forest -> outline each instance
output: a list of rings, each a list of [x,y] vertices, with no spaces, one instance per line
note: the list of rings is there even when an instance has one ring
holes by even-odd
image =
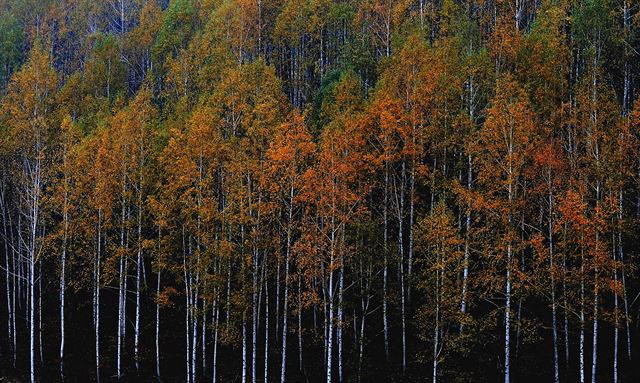
[[[0,382],[323,382],[327,383],[406,382],[640,382],[640,173],[640,6],[627,0],[0,0]]]

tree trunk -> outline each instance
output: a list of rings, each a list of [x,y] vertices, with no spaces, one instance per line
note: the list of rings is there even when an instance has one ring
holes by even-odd
[[[246,383],[247,379],[246,375],[247,371],[246,350],[247,350],[246,323],[246,314],[243,310],[242,323],[242,379],[242,383]]]
[[[385,178],[384,195],[383,218],[384,223],[383,241],[383,298],[382,306],[383,316],[383,327],[384,343],[385,355],[387,362],[389,359],[388,323],[388,317],[387,312],[388,308],[387,295],[388,265],[388,201],[389,175],[388,162],[385,162]]]
[[[467,207],[465,223],[465,240],[464,249],[463,270],[462,291],[461,310],[462,314],[466,314],[467,310],[467,299],[468,279],[469,269],[470,247],[470,237],[471,215],[471,202],[469,198],[467,201]],[[468,155],[467,191],[471,192],[472,170],[472,160],[471,155]],[[464,324],[461,324],[460,331],[462,334]]]
[[[217,360],[218,336],[219,314],[220,310],[219,305],[219,301],[217,293],[217,288],[216,290],[214,305],[214,310],[215,314],[213,315],[214,321],[214,333],[213,356],[213,364],[212,369],[213,367],[212,378],[212,383],[217,383]]]
[[[134,358],[136,371],[139,371],[139,346],[140,324],[140,293],[141,269],[143,261],[142,248],[142,180],[139,185],[138,196],[138,222],[137,226],[138,246],[136,268],[136,299],[134,345]]]
[[[269,295],[268,282],[267,263],[265,260],[264,264],[265,274],[264,278],[265,298],[265,334],[264,357],[264,383],[268,383],[268,373],[269,357],[268,359],[269,351]]]
[[[35,363],[34,359],[35,345],[34,322],[34,311],[35,307],[34,302],[34,292],[35,284],[34,286],[35,260],[35,249],[33,249],[35,243],[31,243],[32,250],[29,259],[29,314],[30,348],[30,379],[31,383],[35,383]],[[35,239],[35,233],[32,237]]]
[[[344,259],[342,259],[340,267],[339,276],[338,299],[337,328],[338,358],[338,373],[339,383],[343,383],[343,306],[344,273]]]
[[[291,226],[289,226],[287,233],[287,245],[285,257],[285,267],[284,290],[283,315],[282,322],[282,340],[280,382],[285,383],[286,375],[286,365],[287,343],[288,306],[289,296],[289,290],[288,286],[289,278],[289,261],[291,242]],[[289,213],[290,225],[291,225],[292,211],[292,207],[290,207]],[[293,193],[293,189],[291,189],[291,193]]]
[[[505,364],[504,383],[510,383],[510,324],[511,296],[511,274],[510,267],[512,251],[510,243],[507,250],[506,284],[506,288],[505,289],[506,293],[505,316],[505,341],[504,345],[505,359]]]
[[[67,195],[65,191],[65,205],[63,209],[64,232],[63,237],[62,251],[60,263],[61,270],[60,273],[60,333],[61,333],[59,354],[60,362],[60,377],[63,382],[64,380],[64,358],[65,336],[65,301],[66,279],[66,254],[68,231]],[[8,279],[7,281],[7,290],[8,288]],[[7,265],[7,271],[8,269],[8,263]]]
[[[302,329],[302,316],[301,281],[302,278],[299,270],[298,275],[298,344],[299,366],[299,371],[302,372],[303,370],[303,352]]]
[[[548,202],[549,206],[548,229],[549,247],[550,265],[551,287],[552,313],[553,352],[554,364],[554,382],[559,383],[559,367],[557,325],[556,293],[555,286],[554,252],[553,231],[553,222],[552,218],[553,212],[553,201],[551,189],[551,176],[549,173],[549,180],[548,185],[549,189]]]
[[[124,330],[126,326],[126,314],[125,310],[126,294],[126,276],[127,270],[125,262],[126,255],[121,255],[119,261],[119,281],[118,304],[118,319],[117,342],[117,378],[120,379],[122,375],[121,358],[122,360],[122,350],[124,342]],[[126,184],[123,180],[121,203],[121,216],[120,239],[120,247],[121,251],[124,251],[125,245],[125,213],[126,215],[125,198]]]
[[[580,333],[579,348],[580,370],[580,383],[585,383],[585,316],[585,303],[584,280],[584,249],[581,249],[581,261],[580,294]]]
[[[100,370],[99,366],[100,360],[99,334],[100,314],[100,279],[101,257],[101,245],[102,241],[101,232],[101,222],[102,214],[100,209],[98,212],[98,236],[94,276],[95,289],[94,296],[94,311],[95,343],[95,358],[96,378],[99,383],[100,381]]]
[[[161,377],[160,370],[160,345],[159,341],[160,335],[159,337],[160,327],[160,305],[159,298],[161,282],[161,273],[162,272],[158,271],[157,276],[157,282],[156,295],[157,299],[156,306],[156,322],[155,337],[156,359],[156,375],[159,379]]]

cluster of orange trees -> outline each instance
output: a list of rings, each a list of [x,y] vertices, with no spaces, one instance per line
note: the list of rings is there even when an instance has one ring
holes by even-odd
[[[631,382],[638,378],[640,287],[636,267],[640,210],[640,103],[636,103],[638,62],[637,10],[629,0],[121,0],[0,0],[0,356],[0,374],[24,381],[80,381],[347,382],[524,382]]]

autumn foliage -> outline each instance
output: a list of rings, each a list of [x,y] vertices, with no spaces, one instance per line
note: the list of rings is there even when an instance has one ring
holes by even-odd
[[[52,381],[373,382],[638,382],[638,258],[640,203],[640,118],[637,7],[627,0],[516,1],[296,0],[74,0],[52,1],[0,0],[0,375],[11,381]]]

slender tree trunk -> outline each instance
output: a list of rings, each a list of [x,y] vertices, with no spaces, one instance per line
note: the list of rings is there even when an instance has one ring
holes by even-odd
[[[3,200],[3,224],[4,236],[5,258],[6,284],[6,294],[8,314],[8,318],[7,322],[8,326],[8,332],[9,342],[11,350],[12,358],[15,359],[15,345],[14,340],[15,334],[13,330],[12,324],[14,315],[14,311],[15,307],[12,303],[11,295],[15,293],[15,285],[13,291],[12,291],[10,283],[10,273],[9,252],[7,227]],[[15,273],[15,267],[14,270]]]
[[[594,280],[594,286],[593,327],[593,339],[592,360],[591,383],[597,383],[597,363],[598,329],[598,325],[599,285],[598,280],[599,274],[598,268],[596,265],[595,269]],[[597,259],[598,255],[599,235],[597,227],[596,229],[596,234],[595,253],[594,255]],[[599,187],[597,187],[597,198],[599,198]]]
[[[39,270],[38,287],[38,335],[39,355],[41,364],[44,364],[43,353],[43,349],[42,336],[43,332],[42,321],[42,277],[42,264],[40,261],[38,265]]]
[[[206,299],[203,299],[202,310],[203,315],[202,319],[201,332],[201,350],[202,354],[201,358],[202,362],[202,376],[205,376],[207,371],[207,359],[206,352],[207,346],[206,338],[207,330],[206,332],[207,326],[207,303]],[[206,284],[206,280],[204,290],[207,290]]]
[[[247,379],[247,366],[246,353],[247,349],[246,322],[246,314],[243,310],[242,323],[242,379],[242,383],[246,383]]]
[[[565,360],[565,371],[569,371],[570,353],[569,330],[568,318],[569,316],[568,308],[567,291],[566,282],[567,272],[566,253],[567,249],[566,238],[566,222],[563,231],[564,240],[563,263],[563,292],[564,314],[564,328]]]
[[[619,321],[618,314],[619,310],[618,293],[614,291],[614,338],[613,361],[613,383],[618,383],[618,358],[619,336]],[[616,245],[616,235],[614,231],[613,238],[613,261],[617,263],[617,258],[616,254],[617,250]],[[618,269],[616,264],[614,267],[614,279],[616,286],[618,283]]]
[[[7,228],[7,205],[5,191],[5,180],[3,179],[0,188],[0,208],[2,209],[3,227],[3,239],[5,254],[6,293],[7,307],[8,312],[7,319],[7,325],[9,344],[13,360],[15,360],[15,334],[14,329],[12,326],[14,314],[14,308],[11,297],[15,290],[15,284],[12,292],[11,286],[11,275],[15,273],[15,266],[12,273],[9,261],[9,234]],[[11,252],[13,255],[13,250]]]
[[[66,254],[68,231],[67,195],[65,191],[65,205],[63,209],[64,232],[63,237],[62,251],[60,263],[61,270],[60,273],[60,333],[61,333],[59,354],[60,360],[60,377],[63,382],[64,380],[64,358],[65,336],[65,302],[66,280]],[[7,282],[7,289],[8,287],[8,280]]]
[[[95,332],[95,358],[96,378],[99,383],[100,381],[100,351],[99,342],[100,338],[99,334],[100,316],[100,283],[101,253],[101,245],[102,241],[101,230],[101,225],[102,213],[100,209],[98,212],[98,234],[97,249],[95,267],[95,295],[94,317],[95,323],[94,322]]]
[[[141,227],[141,213],[139,210],[138,229],[138,250],[137,254],[136,277],[136,303],[135,318],[134,341],[134,358],[136,370],[139,371],[139,346],[140,324],[140,292],[141,270],[141,266],[143,261],[142,254],[142,247],[141,240],[142,242]]]
[[[387,298],[388,264],[388,211],[389,167],[388,162],[385,162],[385,178],[384,195],[383,218],[384,223],[383,244],[383,300],[382,304],[383,314],[383,331],[385,355],[387,361],[389,361],[389,351],[388,328],[388,303]]]
[[[288,320],[289,282],[289,261],[291,245],[291,230],[293,210],[293,186],[290,190],[289,223],[289,227],[287,229],[287,241],[285,257],[285,267],[284,290],[283,312],[282,325],[282,338],[281,361],[280,382],[284,383],[286,376],[286,364]]]
[[[552,311],[552,328],[553,336],[554,380],[555,383],[559,383],[559,366],[557,324],[556,294],[555,285],[554,251],[553,232],[553,201],[551,189],[551,176],[549,173],[549,180],[548,185],[549,189],[548,202],[549,206],[548,229],[549,247],[550,265],[551,287]]]
[[[191,382],[191,372],[190,349],[190,329],[191,317],[190,319],[191,311],[191,296],[190,277],[190,273],[191,272],[187,273],[187,259],[186,261],[187,249],[185,243],[185,239],[184,226],[182,230],[183,250],[183,269],[185,288],[185,298],[186,302],[185,319],[185,340],[186,346],[185,351],[186,373],[186,382],[189,383]]]
[[[580,301],[580,333],[579,348],[580,370],[580,383],[585,383],[585,316],[585,303],[584,280],[584,249],[581,249],[581,258]]]
[[[598,327],[598,293],[596,290],[594,293],[594,310],[593,333],[593,343],[592,364],[591,379],[592,383],[596,383],[597,381],[596,375],[597,371],[597,349]]]
[[[213,364],[212,369],[213,367],[212,378],[212,383],[217,383],[217,362],[218,336],[219,314],[220,310],[219,305],[219,300],[217,294],[218,292],[216,287],[216,291],[214,303],[214,310],[215,314],[213,315],[214,321],[214,332],[213,355]]]
[[[299,371],[302,372],[303,370],[303,350],[302,329],[302,307],[301,280],[302,278],[299,271],[298,273],[298,341]]]
[[[280,277],[280,263],[279,259],[276,263],[276,293],[275,316],[275,333],[276,335],[280,333],[280,323],[279,325],[280,317],[280,284],[281,286]]]
[[[268,383],[269,350],[269,296],[268,281],[267,264],[266,260],[264,264],[265,272],[264,282],[265,290],[265,334],[264,357],[264,383]]]
[[[406,179],[405,160],[402,161],[401,180],[400,190],[395,192],[400,195],[396,197],[398,212],[398,253],[399,257],[398,262],[400,280],[401,312],[401,329],[402,351],[402,366],[403,374],[406,370],[406,336],[405,303],[405,290],[404,253],[404,198],[405,200],[404,191]]]
[[[156,359],[156,375],[159,379],[161,377],[160,368],[160,343],[159,341],[160,337],[159,332],[160,334],[160,304],[159,299],[156,299],[156,320],[155,337]],[[157,273],[157,280],[156,297],[158,298],[160,293],[161,279],[161,273],[159,270]]]
[[[628,0],[623,0],[623,29],[624,39],[623,43],[624,47],[623,82],[623,98],[622,103],[623,115],[626,116],[629,110],[631,96],[630,91],[631,85],[631,81],[629,59],[629,49],[630,43],[628,40],[630,36],[631,17],[630,14],[630,5]]]
[[[467,314],[467,299],[468,279],[469,269],[470,247],[470,237],[471,215],[471,202],[468,198],[465,225],[465,241],[464,248],[463,271],[462,289],[461,310],[462,314]],[[472,159],[470,154],[468,157],[467,188],[469,192],[471,191],[472,171]],[[460,331],[462,334],[464,324],[461,324]]]
[[[435,291],[436,299],[435,316],[434,321],[433,344],[433,352],[432,375],[432,382],[435,383],[437,382],[438,350],[439,342],[439,337],[440,325],[439,321],[440,311],[440,293],[439,291],[441,287],[439,283],[439,274],[440,272],[438,267],[436,270],[436,287]],[[439,263],[439,259],[435,261]]]
[[[34,283],[35,265],[35,249],[32,248],[35,247],[35,243],[31,244],[32,249],[29,260],[29,292],[30,296],[29,301],[29,318],[30,340],[30,379],[31,383],[35,383],[35,363],[34,359],[35,345],[34,322],[34,311],[35,307],[34,302],[34,293],[35,287]],[[35,235],[33,235],[33,236],[35,240]]]
[[[343,300],[344,278],[344,257],[341,262],[339,274],[338,301],[337,325],[336,332],[337,330],[338,362],[338,369],[339,383],[343,383]]]
[[[258,309],[259,311],[258,302],[258,296],[257,298],[258,290],[257,282],[258,276],[258,255],[256,251],[253,251],[253,269],[252,276],[253,280],[252,293],[252,344],[251,375],[252,383],[256,383],[256,371],[257,353],[257,349]]]
[[[333,268],[335,260],[335,217],[332,217],[331,232],[331,239],[330,262],[328,268],[329,279],[328,284],[328,297],[329,305],[327,323],[327,337],[326,369],[326,383],[332,383],[332,356],[333,347],[334,307],[334,294],[333,283],[334,275]]]
[[[618,230],[618,241],[619,261],[621,265],[621,277],[622,283],[623,301],[625,316],[626,331],[627,343],[627,354],[628,360],[631,360],[631,341],[630,324],[631,318],[629,314],[626,284],[625,269],[624,255],[622,239],[622,230]],[[623,217],[623,192],[621,188],[619,194],[619,201],[618,220],[621,221]]]
[[[415,156],[412,157],[411,171],[409,173],[409,228],[408,258],[407,269],[408,282],[407,285],[407,303],[410,304],[411,298],[412,270],[413,260],[414,234],[414,229],[413,231],[415,212],[415,167],[416,169],[415,161],[416,163]],[[412,143],[415,147],[415,124],[412,136]]]
[[[191,316],[192,324],[192,332],[191,367],[192,383],[196,383],[197,373],[197,345],[198,319],[197,312],[198,314],[199,290],[199,272],[196,272],[195,282],[196,286],[191,299],[192,301],[192,312]]]
[[[511,245],[509,242],[507,252],[506,289],[505,320],[505,341],[504,345],[505,359],[505,366],[504,383],[510,383],[510,328],[511,292],[511,274],[510,267],[512,251]]]
[[[12,268],[13,272],[12,281],[11,300],[12,324],[13,341],[12,354],[12,367],[15,368],[16,366],[17,352],[17,344],[16,321],[16,304],[17,296],[20,297],[16,293],[16,288],[19,289],[20,283],[16,276],[16,269],[20,270],[19,269],[16,264],[16,254],[13,233],[11,233],[12,249],[11,251],[12,255]],[[9,214],[9,226],[11,229],[11,217]]]
[[[125,307],[126,297],[126,270],[125,259],[126,255],[121,255],[119,259],[119,282],[118,305],[118,319],[117,342],[117,378],[120,379],[122,375],[122,368],[121,364],[122,354],[122,350],[124,342],[124,333],[126,317]],[[124,252],[125,242],[125,216],[126,212],[125,201],[126,184],[123,180],[121,203],[120,249]]]

